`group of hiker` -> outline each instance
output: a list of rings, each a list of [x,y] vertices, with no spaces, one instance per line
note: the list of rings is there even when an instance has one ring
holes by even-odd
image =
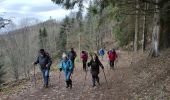
[[[105,50],[106,49],[102,48],[98,51],[98,54],[93,52],[91,53],[86,52],[88,51],[81,51],[80,57],[82,61],[83,70],[86,71],[87,71],[87,66],[90,67],[90,71],[92,76],[92,87],[95,87],[96,85],[96,81],[99,85],[100,84],[99,79],[99,75],[98,77],[100,66],[104,72],[104,67],[100,60],[99,61],[99,57],[101,57],[102,61],[105,54]],[[63,53],[62,55],[62,59],[58,67],[60,72],[63,71],[65,76],[66,88],[70,87],[71,88],[72,88],[72,84],[71,75],[73,74],[75,66],[75,60],[77,56],[77,55],[73,48],[71,48],[71,50],[67,53]],[[47,88],[49,83],[49,75],[50,67],[52,63],[52,60],[49,54],[44,49],[40,49],[39,52],[38,57],[37,55],[37,60],[34,62],[32,63],[35,65],[39,64],[40,66],[40,70],[41,70],[44,82],[44,87]],[[114,63],[117,58],[117,55],[115,49],[110,49],[107,53],[109,60],[110,68],[114,69]],[[89,56],[90,54],[90,58],[91,58],[88,63],[87,63]]]

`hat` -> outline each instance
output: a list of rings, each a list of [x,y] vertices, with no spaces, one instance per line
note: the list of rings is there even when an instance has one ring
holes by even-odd
[[[44,49],[40,49],[39,52],[42,53],[46,51]]]
[[[63,53],[62,58],[66,58],[67,57],[66,53]]]
[[[113,47],[112,49],[113,53],[115,50]]]
[[[93,55],[97,56],[97,53],[93,52],[90,52],[90,56],[92,57]]]

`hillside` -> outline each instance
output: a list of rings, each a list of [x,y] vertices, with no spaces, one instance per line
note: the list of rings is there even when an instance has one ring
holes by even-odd
[[[96,100],[94,99],[104,100],[123,99],[128,97],[128,90],[130,89],[126,81],[130,79],[129,73],[131,73],[129,69],[130,59],[132,55],[132,53],[130,53],[122,51],[118,51],[119,57],[119,61],[116,66],[116,70],[111,70],[108,65],[107,60],[108,59],[103,60],[102,63],[104,64],[106,76],[108,81],[108,88],[102,71],[101,69],[100,74],[101,75],[99,75],[101,83],[100,85],[97,85],[97,87],[93,88],[91,82],[91,78],[90,71],[87,72],[87,79],[84,81],[85,73],[83,70],[80,62],[77,62],[75,71],[72,77],[73,81],[73,87],[71,90],[65,88],[65,83],[63,73],[61,73],[61,78],[59,81],[59,72],[57,71],[53,71],[50,75],[50,87],[46,89],[43,88],[40,79],[36,87],[34,87],[34,83],[30,81],[29,80],[21,85],[19,89],[15,87],[19,87],[17,83],[16,86],[10,88],[14,89],[18,89],[15,92],[15,90],[9,93],[7,91],[10,91],[7,89],[5,94],[2,94],[5,92],[1,92],[1,99],[8,100],[8,99],[13,100],[33,100],[31,99],[41,100],[45,99],[46,100],[85,100]],[[84,87],[82,86],[85,81],[85,85]]]
[[[134,64],[132,64],[133,77],[132,80],[133,86],[131,86],[134,93],[133,95],[136,95],[136,98],[142,98],[148,100],[148,99],[159,100],[169,100],[170,98],[170,62],[170,49],[167,49],[161,53],[160,57],[154,58],[146,58],[141,60]]]
[[[34,2],[35,1],[19,0],[3,0],[0,4],[3,5],[0,9],[0,100],[81,100],[170,100],[170,48],[170,0],[42,0]],[[96,87],[92,86],[91,78],[93,78],[93,82],[98,80],[98,76],[96,75],[91,76],[91,72],[90,69],[86,72],[82,70],[81,51],[85,62],[87,55],[83,51],[88,51],[89,55],[93,52],[97,53],[102,47],[107,51],[112,49],[114,53],[110,53],[109,57],[113,59],[116,58],[113,48],[115,49],[118,54],[118,59],[115,63],[115,71],[108,66],[114,64],[113,61],[108,62],[109,58],[105,55],[104,60],[101,60],[104,66],[104,70],[100,70],[100,83]],[[76,56],[75,63],[75,70],[70,79],[70,73],[72,70],[72,65],[70,59],[68,63],[63,61],[62,66],[67,65],[62,70],[64,69],[68,75],[66,83],[71,85],[71,78],[73,81],[73,89],[66,89],[65,84],[65,78],[63,73],[60,73],[57,67],[65,52],[64,58],[66,58],[71,48],[73,57],[69,57],[72,61]],[[99,63],[97,58],[91,64],[97,67]],[[48,85],[48,73],[51,65],[49,88]],[[63,15],[65,13],[67,15],[62,17],[64,18],[58,19],[59,15]],[[5,29],[5,33],[1,33],[1,29]],[[95,74],[98,73],[98,68],[93,68],[96,70]],[[43,23],[37,20],[43,18]],[[36,15],[36,18],[30,18],[35,15]],[[16,15],[11,18],[12,14]],[[20,16],[24,16],[29,18],[25,18]],[[2,11],[6,13],[1,14]],[[36,64],[40,64],[35,67]],[[17,26],[20,27],[18,30]],[[75,54],[73,48],[76,52]]]
[[[170,84],[169,86],[170,78],[170,68],[169,70],[170,50],[168,49],[163,51],[160,57],[156,58],[148,58],[146,52],[145,55],[141,52],[136,53],[119,50],[117,51],[119,56],[119,60],[116,66],[116,70],[112,70],[108,67],[107,58],[102,61],[105,67],[105,71],[108,82],[108,88],[105,81],[104,76],[102,70],[99,76],[102,83],[95,88],[91,87],[91,76],[89,70],[87,73],[87,78],[84,82],[85,73],[82,69],[81,63],[76,61],[76,69],[72,77],[73,81],[73,89],[66,89],[64,79],[63,73],[61,73],[61,79],[59,79],[59,73],[57,70],[53,70],[50,75],[50,87],[47,89],[43,89],[40,76],[37,74],[39,78],[38,79],[36,87],[34,86],[34,82],[30,80],[22,80],[12,86],[6,88],[2,88],[1,95],[1,99],[6,100],[10,99],[11,100],[30,100],[34,99],[39,100],[68,100],[97,100],[95,99],[102,100],[129,100],[136,99],[149,100],[151,99],[156,100],[170,100]],[[85,87],[82,86],[85,81]]]

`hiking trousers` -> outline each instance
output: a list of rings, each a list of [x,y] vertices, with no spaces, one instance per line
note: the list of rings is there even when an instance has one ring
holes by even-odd
[[[70,71],[66,71],[64,72],[65,76],[65,80],[68,81],[72,79],[70,79],[72,72]]]
[[[75,59],[71,59],[73,66],[73,70],[74,72],[75,63]],[[72,73],[73,73],[73,72],[72,71]]]
[[[99,83],[99,75],[98,77],[99,72],[97,71],[91,71],[92,76],[92,80],[93,86],[97,85],[95,84],[97,80],[97,83]]]
[[[87,60],[83,60],[82,63],[83,61],[83,68],[85,72],[86,70],[86,68]]]
[[[44,85],[48,86],[49,78],[49,69],[41,69],[42,74],[44,82]]]
[[[114,68],[114,60],[110,61],[110,67],[113,68]]]

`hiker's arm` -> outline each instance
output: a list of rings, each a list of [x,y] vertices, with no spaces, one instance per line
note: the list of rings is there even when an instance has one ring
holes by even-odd
[[[36,65],[39,63],[39,55],[36,60],[33,64]]]
[[[115,60],[117,61],[118,60],[118,56],[116,52],[115,53]]]
[[[69,70],[73,70],[73,64],[71,60],[69,63],[69,65],[70,63]]]
[[[99,65],[103,70],[104,68],[103,64],[99,61],[101,60],[98,60],[99,64]]]
[[[59,65],[59,70],[62,71],[63,67],[63,61],[61,61]]]
[[[50,67],[52,63],[52,60],[49,56],[48,61],[48,65],[47,63],[46,67]]]
[[[75,59],[77,56],[76,51],[75,53]]]
[[[90,62],[88,62],[87,66],[90,67],[92,62],[91,60]]]

